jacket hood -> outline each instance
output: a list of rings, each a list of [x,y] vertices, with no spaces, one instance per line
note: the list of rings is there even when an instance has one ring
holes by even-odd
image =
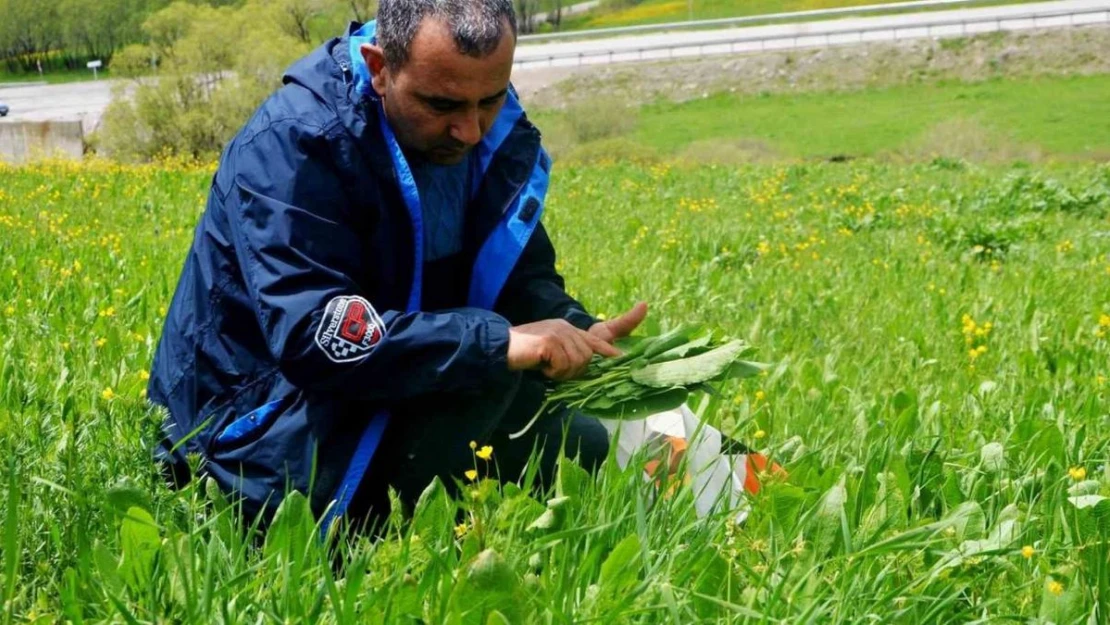
[[[283,84],[294,84],[302,87],[313,93],[326,106],[332,109],[344,126],[356,137],[362,137],[369,128],[373,128],[374,124],[370,124],[374,109],[371,98],[364,98],[355,91],[354,71],[349,49],[350,36],[360,28],[360,24],[352,22],[344,36],[331,39],[292,65],[283,76]]]

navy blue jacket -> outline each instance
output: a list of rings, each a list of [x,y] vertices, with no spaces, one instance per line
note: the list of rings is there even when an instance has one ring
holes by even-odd
[[[364,475],[393,409],[414,397],[443,392],[461,393],[511,382],[506,360],[510,325],[560,317],[584,329],[594,321],[566,291],[554,267],[555,253],[540,221],[551,163],[513,93],[477,150],[482,176],[474,186],[465,224],[464,259],[472,265],[467,308],[430,312],[421,310],[422,231],[419,199],[408,166],[377,101],[354,93],[348,40],[349,36],[333,39],[294,65],[273,94],[225,148],[172,302],[154,360],[147,396],[169,410],[158,458],[169,465],[179,483],[188,479],[186,455],[200,454],[205,469],[225,490],[241,494],[247,515],[272,511],[290,488],[309,494],[313,509],[329,523],[343,513]]]

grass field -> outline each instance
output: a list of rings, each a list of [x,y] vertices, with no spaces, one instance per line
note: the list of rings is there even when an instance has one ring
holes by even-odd
[[[755,95],[719,94],[682,103],[654,103],[638,108],[638,113],[603,111],[591,103],[593,117],[578,110],[539,113],[540,121],[552,123],[551,133],[574,137],[575,125],[599,119],[625,120],[627,128],[621,139],[633,153],[700,157],[778,160],[848,157],[929,157],[933,155],[1001,160],[1096,160],[1110,157],[1110,118],[1103,113],[1110,94],[1110,75],[1096,75],[992,80],[978,83],[944,82],[845,92]]]
[[[870,163],[730,167],[624,163],[558,164],[547,217],[571,288],[594,312],[614,314],[639,297],[652,303],[651,333],[685,322],[703,323],[750,340],[774,367],[766,376],[724,388],[705,414],[712,422],[774,455],[791,472],[787,481],[769,479],[742,528],[719,516],[695,519],[688,490],[660,498],[634,467],[623,473],[610,464],[595,481],[565,462],[550,515],[544,500],[486,481],[468,484],[462,502],[430,489],[411,524],[395,518],[389,538],[340,545],[348,573],[338,579],[317,540],[303,498],[290,496],[265,540],[243,535],[220,496],[202,481],[179,493],[162,487],[148,459],[159,416],[144,403],[143,388],[154,345],[212,170],[172,164],[125,167],[100,162],[0,168],[0,550],[0,622],[255,623],[280,622],[697,622],[990,622],[1003,621],[1104,622],[1110,608],[1110,475],[1107,403],[1110,350],[1110,168],[1085,165],[984,170],[944,158],[930,164],[896,166]]]

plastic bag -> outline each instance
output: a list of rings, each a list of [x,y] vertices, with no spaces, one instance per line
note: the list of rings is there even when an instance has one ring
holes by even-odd
[[[710,514],[716,506],[724,506],[737,523],[743,523],[748,513],[747,493],[757,493],[760,487],[759,474],[769,467],[772,472],[784,473],[780,467],[743,445],[725,437],[716,428],[700,422],[688,406],[684,405],[676,409],[652,415],[642,420],[619,420],[599,419],[612,435],[617,461],[624,469],[631,459],[643,450],[650,459],[645,464],[645,479],[654,480],[669,493],[682,484],[693,489],[696,514],[701,518]],[[684,470],[685,474],[679,477],[678,472]]]

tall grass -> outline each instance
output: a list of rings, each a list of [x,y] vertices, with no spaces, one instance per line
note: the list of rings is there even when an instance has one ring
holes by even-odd
[[[149,462],[160,415],[141,396],[152,349],[210,179],[211,168],[177,164],[128,167],[99,162],[0,168],[0,369],[0,597],[4,622],[451,622],[974,622],[1005,621],[1102,622],[1107,615],[1108,440],[1106,408],[1110,321],[1109,171],[1094,167],[999,170],[944,159],[925,165],[690,166],[659,164],[558,165],[547,217],[571,289],[599,314],[614,314],[639,297],[653,304],[646,332],[694,320],[749,339],[775,367],[764,377],[723,389],[704,409],[706,420],[774,455],[790,471],[787,480],[768,477],[742,527],[725,511],[696,519],[687,488],[669,495],[644,480],[636,461],[625,471],[609,461],[596,478],[564,460],[552,491],[531,496],[529,487],[466,480],[459,501],[430,484],[411,520],[392,515],[381,539],[339,534],[322,543],[303,496],[289,495],[265,537],[237,522],[234,506],[205,479],[170,492]],[[494,472],[498,450],[490,462],[474,460],[480,476]]]

